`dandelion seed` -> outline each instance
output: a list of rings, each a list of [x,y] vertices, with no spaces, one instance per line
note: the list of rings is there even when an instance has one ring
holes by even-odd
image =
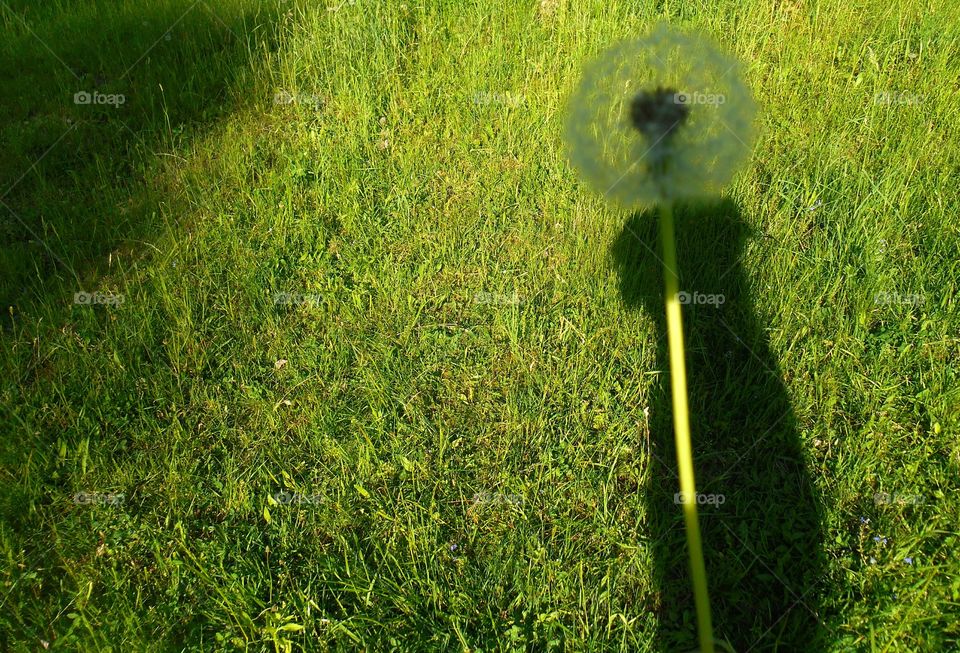
[[[710,42],[699,36],[680,34],[661,24],[648,36],[615,44],[587,66],[582,80],[571,100],[565,129],[569,158],[584,180],[611,199],[629,208],[669,201],[714,195],[725,185],[751,150],[755,105],[737,70],[737,62],[719,52]]]

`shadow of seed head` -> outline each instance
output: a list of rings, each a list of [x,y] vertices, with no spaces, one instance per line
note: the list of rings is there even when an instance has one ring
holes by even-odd
[[[630,104],[630,116],[631,124],[653,142],[657,142],[672,133],[674,129],[683,123],[689,113],[689,106],[682,101],[683,96],[675,90],[670,88],[657,87],[654,91],[642,91],[635,95]]]

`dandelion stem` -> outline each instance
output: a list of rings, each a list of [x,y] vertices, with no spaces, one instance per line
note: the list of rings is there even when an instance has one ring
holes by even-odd
[[[689,419],[681,306],[679,299],[679,287],[673,213],[671,202],[667,201],[661,204],[660,221],[660,233],[664,267],[665,287],[665,296],[676,451],[690,565],[697,617],[700,653],[714,653],[711,614],[701,536],[698,519]]]

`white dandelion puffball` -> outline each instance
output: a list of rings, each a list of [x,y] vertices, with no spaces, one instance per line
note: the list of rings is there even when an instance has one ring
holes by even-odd
[[[616,43],[587,65],[584,74],[569,103],[564,135],[570,162],[585,181],[608,198],[629,209],[661,203],[717,195],[752,151],[756,106],[739,73],[738,61],[721,53],[706,37],[681,33],[661,24],[646,37]]]

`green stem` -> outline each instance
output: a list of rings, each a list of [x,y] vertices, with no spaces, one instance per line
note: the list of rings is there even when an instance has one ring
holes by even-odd
[[[679,287],[673,214],[671,202],[665,202],[661,205],[660,230],[665,282],[665,296],[676,451],[691,575],[693,583],[700,649],[700,653],[714,653],[711,614],[701,536],[698,519],[689,417],[681,306],[679,300]]]

